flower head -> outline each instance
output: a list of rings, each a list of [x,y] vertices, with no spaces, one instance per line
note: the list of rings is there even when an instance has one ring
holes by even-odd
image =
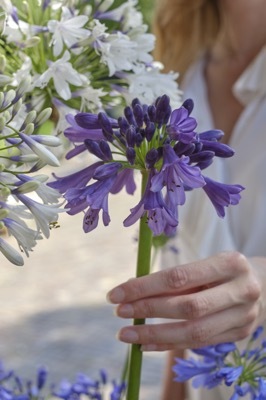
[[[178,225],[178,206],[185,204],[185,191],[203,188],[214,204],[219,216],[224,216],[224,207],[238,203],[242,186],[234,185],[217,184],[217,193],[215,184],[201,173],[203,169],[212,162],[215,157],[224,157],[224,145],[219,143],[220,136],[217,131],[211,131],[199,133],[195,131],[197,124],[191,114],[194,103],[188,100],[178,109],[172,111],[169,97],[163,94],[151,105],[143,104],[137,98],[132,101],[131,106],[126,106],[123,114],[117,120],[102,112],[97,115],[88,113],[79,113],[75,116],[69,115],[68,120],[72,125],[66,129],[65,135],[74,143],[75,148],[69,152],[68,157],[77,155],[81,152],[88,151],[99,159],[98,164],[94,164],[68,177],[61,178],[50,184],[53,188],[58,188],[67,200],[66,208],[71,215],[83,211],[84,215],[83,229],[87,233],[97,226],[100,212],[102,209],[104,225],[108,225],[110,220],[108,205],[108,196],[118,192],[125,186],[128,193],[134,194],[135,186],[133,171],[140,171],[147,176],[147,183],[141,199],[137,205],[131,209],[130,215],[124,221],[124,226],[130,226],[141,218],[147,218],[147,223],[155,236],[163,234],[173,235]]]

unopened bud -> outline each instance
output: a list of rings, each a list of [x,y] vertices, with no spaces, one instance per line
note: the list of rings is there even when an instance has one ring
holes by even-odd
[[[50,107],[41,111],[37,116],[35,122],[35,124],[39,126],[41,125],[49,119],[52,113],[52,108]]]
[[[0,110],[3,106],[1,105],[3,105],[4,97],[4,93],[2,92],[0,92]]]
[[[0,73],[3,73],[5,69],[6,65],[6,57],[4,55],[0,55]]]
[[[0,117],[0,132],[4,129],[5,125],[5,119],[2,117]]]
[[[9,212],[8,210],[4,208],[0,208],[0,220],[2,220],[2,219],[7,217],[9,213]]]
[[[27,135],[31,135],[34,131],[35,127],[33,123],[29,123],[25,128],[24,133]]]
[[[26,117],[24,121],[24,124],[27,125],[30,123],[32,123],[35,119],[37,114],[35,110],[33,110],[29,112]]]
[[[14,117],[18,112],[21,108],[23,101],[21,97],[17,102],[16,100],[16,104],[15,102],[12,109],[12,117]]]
[[[15,189],[13,191],[14,194],[18,193],[20,194],[24,194],[32,192],[37,190],[40,184],[38,181],[33,180],[31,181],[25,182],[25,183],[19,186]]]
[[[8,106],[14,99],[16,95],[16,94],[15,90],[12,89],[7,92],[6,91],[4,102],[4,107]]]
[[[31,77],[29,76],[22,80],[18,86],[17,91],[17,96],[15,97],[19,98],[23,96],[23,94],[30,90],[31,84]]]

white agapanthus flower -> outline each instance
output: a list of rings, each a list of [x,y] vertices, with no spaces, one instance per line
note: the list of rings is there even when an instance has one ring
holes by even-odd
[[[35,246],[37,243],[37,239],[41,238],[40,234],[36,231],[30,228],[22,221],[20,223],[10,218],[6,218],[2,221],[4,222],[7,229],[9,235],[14,236],[17,241],[19,248],[27,255],[25,256],[29,256],[29,251],[32,251]]]
[[[58,59],[54,62],[50,61],[48,63],[49,66],[47,70],[34,81],[34,86],[37,87],[44,88],[52,78],[53,79],[55,88],[58,94],[62,99],[67,100],[71,99],[71,91],[69,85],[70,84],[77,86],[82,86],[84,82],[84,77],[75,70],[70,62],[70,53],[66,50],[62,58]]]
[[[1,238],[0,239],[0,250],[5,257],[13,264],[19,266],[20,266],[24,265],[24,261],[23,258],[19,252],[14,249],[11,245]]]
[[[111,34],[106,37],[104,41],[98,41],[99,46],[98,50],[101,55],[101,61],[107,65],[109,69],[109,76],[113,76],[117,70],[118,71],[123,70],[128,71],[133,69],[136,59],[137,55],[136,50],[136,43],[132,42],[128,36],[119,32],[115,34]]]
[[[90,36],[91,32],[87,29],[83,28],[88,21],[88,16],[84,15],[73,16],[73,15],[67,7],[62,7],[61,21],[54,20],[50,20],[47,25],[50,32],[53,33],[51,43],[53,46],[53,52],[54,56],[58,56],[62,53],[64,46],[64,42],[69,49],[73,46],[79,41],[85,39]]]
[[[127,91],[125,91],[124,96],[127,102],[131,102],[136,96],[141,102],[149,104],[162,93],[169,95],[171,98],[171,103],[173,107],[177,108],[181,106],[182,102],[182,97],[181,99],[182,92],[178,89],[178,85],[176,81],[178,74],[176,73],[172,73],[164,74],[159,72],[160,70],[159,66],[154,66],[153,68],[151,67],[142,70],[142,72],[135,74],[126,73],[122,76],[129,82],[129,87]]]
[[[81,98],[81,109],[80,111],[90,110],[92,112],[103,109],[101,98],[102,97],[108,94],[102,88],[98,89],[95,89],[91,86],[89,85],[85,87],[80,89],[75,92],[72,93],[72,97],[75,98],[76,96]]]
[[[153,34],[147,33],[147,27],[146,25],[142,25],[133,29],[128,32],[128,35],[133,42],[136,43],[136,47],[137,59],[139,61],[147,64],[151,62],[152,62],[153,58],[151,54],[152,50],[154,49],[155,41],[155,37]]]

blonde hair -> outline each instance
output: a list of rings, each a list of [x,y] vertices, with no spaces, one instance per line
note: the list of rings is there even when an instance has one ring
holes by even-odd
[[[203,52],[208,50],[212,45],[216,39],[221,29],[222,21],[217,0],[157,0],[157,4],[154,17],[153,30],[156,36],[156,45],[154,55],[156,60],[161,61],[164,65],[166,71],[178,71],[181,78],[189,65]]]

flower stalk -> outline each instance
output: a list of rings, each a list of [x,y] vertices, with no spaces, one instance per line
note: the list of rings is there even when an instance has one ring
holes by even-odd
[[[147,276],[150,272],[151,259],[152,237],[152,232],[147,223],[146,217],[141,217],[139,225],[139,229],[138,252],[136,270],[136,277]],[[140,345],[134,343],[131,347],[131,352],[129,362],[129,370],[128,383],[127,400],[139,400],[139,395],[141,380],[142,352],[140,349]],[[143,196],[145,191],[148,179],[148,171],[143,169],[142,174],[142,182],[141,195]],[[134,319],[134,325],[140,325],[145,323],[145,319]]]

